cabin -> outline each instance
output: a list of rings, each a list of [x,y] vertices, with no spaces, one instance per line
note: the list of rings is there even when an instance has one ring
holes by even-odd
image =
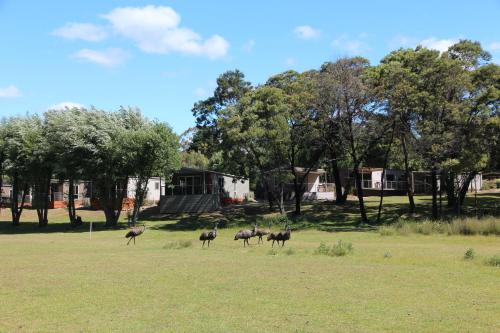
[[[327,178],[327,172],[323,169],[311,169],[307,174],[307,169],[302,167],[295,167],[294,171],[299,180],[306,176],[304,183],[304,192],[301,199],[305,201],[324,200],[335,200],[335,185],[332,183],[328,183]],[[285,171],[288,177],[284,177],[292,180],[287,182],[284,187],[284,200],[293,200],[295,197],[295,191],[292,172],[286,169]],[[274,176],[270,178],[271,186],[276,188],[279,184],[277,173],[278,173],[278,168],[269,172]]]
[[[359,169],[364,196],[379,196],[382,189],[382,178],[383,168],[376,168],[364,167]],[[405,173],[403,170],[391,169],[386,169],[383,186],[385,196],[389,196],[406,195],[408,187]],[[414,194],[430,194],[432,190],[431,175],[429,171],[412,171],[410,177],[410,184]],[[469,191],[481,190],[482,186],[482,174],[478,174],[471,182],[469,186]],[[344,184],[350,183],[355,193],[355,184],[353,172],[344,170],[343,173],[344,176],[343,181]],[[462,175],[458,175],[456,179],[457,184],[463,182],[466,178]],[[441,187],[440,177],[438,174],[437,184],[438,192]]]
[[[249,184],[249,180],[243,177],[215,171],[201,169],[189,168],[184,167],[174,173],[171,183],[164,188],[159,204],[161,213],[196,213],[209,212],[217,210],[224,204],[235,203],[240,203],[249,199],[250,193]]]

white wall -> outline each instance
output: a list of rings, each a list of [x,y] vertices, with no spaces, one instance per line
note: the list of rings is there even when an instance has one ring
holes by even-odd
[[[230,198],[238,198],[243,199],[247,197],[249,192],[249,182],[247,179],[237,180],[236,183],[232,183],[234,178],[229,176],[223,175],[219,176],[224,178],[224,192],[228,192]]]
[[[161,187],[165,184],[163,184],[164,181],[159,177],[154,177],[150,179],[149,179],[147,187],[148,188],[147,195],[145,199],[148,200],[155,201],[155,202],[160,200],[161,191]],[[128,184],[128,189],[127,187],[128,194],[126,195],[130,198],[134,198],[135,196],[136,185],[137,179],[135,178],[130,178]],[[160,182],[161,179],[161,184]]]

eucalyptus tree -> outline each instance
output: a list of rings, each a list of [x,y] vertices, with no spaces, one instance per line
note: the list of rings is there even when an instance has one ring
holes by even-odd
[[[387,130],[391,125],[387,123],[385,115],[376,112],[377,101],[370,86],[367,82],[367,71],[370,67],[368,60],[359,57],[339,59],[329,67],[329,72],[332,82],[330,88],[334,97],[329,108],[336,110],[338,119],[337,125],[332,127],[332,135],[340,135],[347,146],[346,150],[352,165],[353,172],[359,204],[361,223],[367,223],[368,219],[364,203],[364,195],[360,169],[369,154],[385,135]]]
[[[4,123],[4,134],[5,172],[11,180],[12,184],[11,212],[13,225],[19,225],[21,215],[24,209],[28,195],[30,195],[30,188],[34,188],[32,193],[33,203],[37,209],[39,222],[39,226],[45,226],[47,222],[48,196],[53,165],[50,155],[50,149],[45,140],[42,121],[40,117],[35,115],[28,115],[24,117],[14,117],[7,119]]]
[[[95,128],[90,121],[94,113],[83,109],[73,108],[62,110],[50,110],[45,113],[45,122],[47,130],[46,138],[56,158],[56,165],[54,171],[55,176],[62,182],[68,181],[69,186],[67,207],[70,225],[76,223],[76,217],[75,197],[73,189],[76,181],[89,179],[91,172],[88,170],[92,167],[94,159],[97,155],[99,138]]]
[[[418,105],[418,75],[412,71],[413,66],[411,65],[416,55],[414,49],[401,49],[391,53],[382,59],[381,63],[370,71],[374,91],[384,104],[384,108],[393,123],[392,137],[396,139],[400,145],[403,156],[407,193],[409,204],[409,213],[413,214],[415,211],[411,173],[412,173],[411,162],[413,149],[415,128]],[[387,157],[390,150],[389,146],[386,156]]]
[[[130,176],[133,176],[135,196],[132,217],[132,221],[134,225],[137,221],[139,210],[142,205],[147,194],[149,180],[154,176],[159,176],[164,178],[168,181],[174,171],[180,167],[180,159],[179,142],[178,138],[169,126],[163,123],[149,121],[142,118],[143,124],[128,131],[123,137],[123,145],[129,149],[124,150],[125,158],[132,167]]]
[[[196,120],[196,127],[189,150],[198,151],[210,159],[219,151],[220,135],[219,120],[220,116],[226,109],[235,107],[243,96],[252,89],[250,82],[246,81],[243,73],[236,69],[234,70],[226,71],[217,78],[217,86],[214,91],[213,95],[204,100],[197,101],[192,109],[192,113]]]
[[[239,157],[239,162],[243,164],[254,164],[259,171],[259,175],[268,197],[270,209],[275,201],[281,213],[285,214],[283,198],[286,183],[290,182],[288,163],[288,152],[291,140],[288,128],[288,111],[283,90],[270,86],[261,86],[245,94],[236,107],[226,110],[222,115],[219,120],[224,147],[231,147],[231,154]]]

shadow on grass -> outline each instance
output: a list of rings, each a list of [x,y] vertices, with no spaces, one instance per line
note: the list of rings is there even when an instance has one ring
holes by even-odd
[[[89,232],[90,226],[90,222],[83,222],[82,226],[73,227],[68,223],[50,223],[44,227],[38,227],[38,222],[22,222],[17,226],[13,226],[11,221],[0,221],[0,234],[32,234],[37,233],[41,234],[46,233],[80,233]],[[127,225],[122,223],[115,227],[105,227],[105,221],[93,222],[92,223],[92,232],[106,231],[111,230],[123,230],[128,229]]]

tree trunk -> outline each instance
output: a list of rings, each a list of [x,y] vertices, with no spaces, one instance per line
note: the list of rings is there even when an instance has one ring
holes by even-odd
[[[19,202],[19,196],[20,188],[19,190],[20,185],[19,176],[16,174],[14,174],[13,179],[12,197],[11,204],[11,210],[12,222],[14,226],[19,225],[21,216],[24,206],[26,196],[29,189],[28,184],[24,183],[22,191],[22,197],[20,205]]]
[[[73,186],[74,188],[74,179],[70,177],[69,182],[68,202],[68,214],[70,223],[72,226],[75,225],[76,221],[76,213],[74,195]]]
[[[345,204],[347,197],[348,196],[344,196],[342,189],[342,181],[339,168],[338,169],[337,155],[332,151],[330,157],[331,155],[331,165],[333,178],[335,185],[335,201],[337,205],[341,205]]]
[[[408,154],[405,137],[406,136],[402,135],[402,144],[404,156],[405,173],[407,186],[407,194],[409,202],[409,214],[411,215],[415,213],[415,206],[413,189],[414,183],[413,185],[412,175],[409,166],[409,161]]]
[[[380,200],[378,209],[377,220],[377,224],[381,223],[380,222],[384,194],[385,178],[386,170],[388,162],[390,151],[394,138],[394,134],[396,125],[396,121],[394,121],[389,144],[385,154],[384,160],[384,164],[381,179],[381,187]]]
[[[138,177],[136,182],[135,195],[133,210],[132,217],[132,222],[133,226],[135,226],[137,222],[140,209],[141,206],[143,205],[144,199],[147,193],[147,187],[149,179],[148,177]]]
[[[476,177],[477,173],[478,172],[474,171],[470,173],[469,173],[460,188],[458,193],[458,197],[455,202],[455,210],[457,214],[461,214],[461,208],[463,204],[469,187],[472,180]]]
[[[111,183],[106,182],[106,184],[102,185],[99,192],[101,205],[105,214],[106,221],[105,226],[108,227],[113,227],[117,225],[121,212],[123,204],[123,200],[127,191],[126,187],[128,182],[128,177],[124,180]]]
[[[368,223],[369,223],[366,212],[364,203],[362,183],[359,170],[359,168],[355,163],[354,169],[354,173],[356,185],[357,194],[358,198],[360,212],[361,218],[361,224]]]
[[[437,220],[439,216],[438,215],[438,208],[437,197],[438,193],[437,184],[437,172],[435,167],[433,165],[431,172],[431,179],[432,199],[432,218],[433,220]]]
[[[453,171],[449,171],[444,178],[445,180],[445,184],[447,199],[447,206],[451,208],[451,207],[455,207],[456,198],[455,183],[455,174]]]

